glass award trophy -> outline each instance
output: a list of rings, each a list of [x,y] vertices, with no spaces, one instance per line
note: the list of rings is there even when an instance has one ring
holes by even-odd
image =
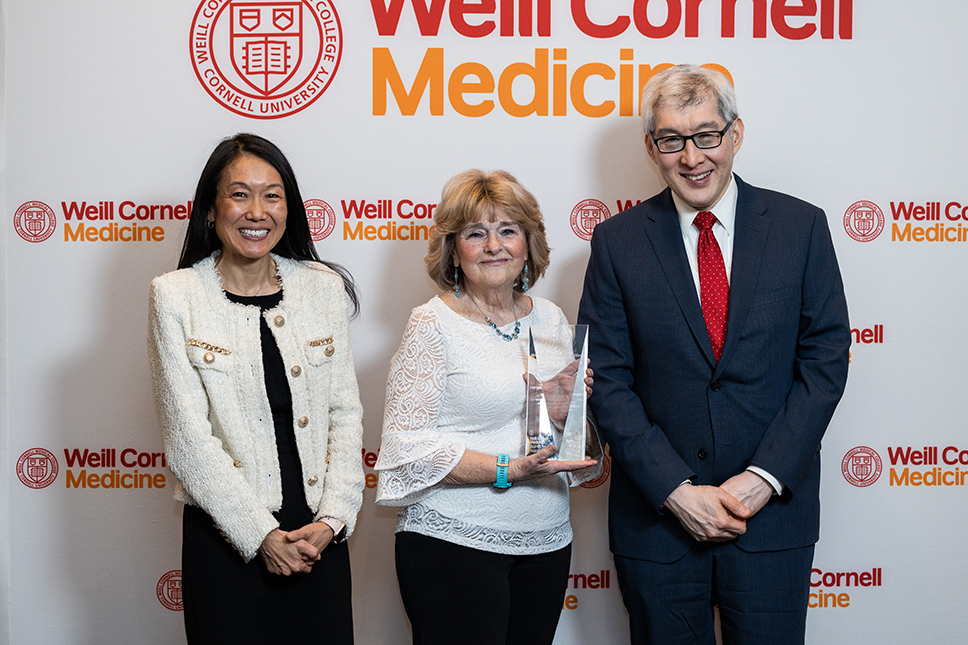
[[[529,331],[529,347],[525,430],[528,456],[551,444],[557,447],[555,459],[581,462],[587,458],[601,459],[602,450],[596,430],[587,421],[587,396],[584,381],[588,360],[588,325],[535,325]]]

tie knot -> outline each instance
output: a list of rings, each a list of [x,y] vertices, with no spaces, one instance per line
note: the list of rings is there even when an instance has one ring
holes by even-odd
[[[701,211],[695,216],[693,224],[701,231],[711,229],[717,218],[711,212],[705,211]]]

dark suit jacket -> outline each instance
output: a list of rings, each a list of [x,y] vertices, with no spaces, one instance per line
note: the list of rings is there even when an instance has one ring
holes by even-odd
[[[672,514],[659,509],[669,494],[687,478],[697,485],[718,485],[754,464],[772,474],[786,487],[782,496],[775,497],[747,524],[747,531],[735,544],[746,551],[778,550],[814,544],[819,538],[820,441],[846,384],[850,335],[844,290],[825,216],[821,209],[789,196],[749,186],[737,177],[738,188],[727,331],[721,361],[715,362],[685,250],[677,213],[669,189],[595,227],[578,320],[590,326],[590,360],[596,376],[590,404],[614,460],[609,502],[610,546],[617,555],[659,562],[675,562],[695,543]]]

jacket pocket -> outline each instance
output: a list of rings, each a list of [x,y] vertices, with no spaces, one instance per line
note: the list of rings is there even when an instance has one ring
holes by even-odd
[[[197,339],[187,339],[187,350],[189,361],[198,370],[212,370],[220,372],[227,372],[231,371],[236,361],[236,357],[231,350],[214,345]]]
[[[329,335],[315,340],[309,341],[306,347],[306,354],[308,362],[312,365],[317,366],[322,366],[330,362],[339,350],[334,343],[333,335]]]

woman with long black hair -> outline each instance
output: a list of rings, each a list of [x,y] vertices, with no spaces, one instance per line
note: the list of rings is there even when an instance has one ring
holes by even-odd
[[[278,147],[257,135],[240,134],[222,141],[212,153],[199,180],[178,270],[154,279],[150,289],[148,344],[155,394],[169,466],[176,477],[175,499],[184,503],[182,565],[185,622],[189,643],[253,642],[309,636],[340,644],[353,642],[349,554],[344,540],[354,528],[364,485],[361,460],[362,415],[348,335],[349,309],[358,310],[358,298],[350,275],[341,267],[320,260],[313,245],[306,214],[292,168]]]

